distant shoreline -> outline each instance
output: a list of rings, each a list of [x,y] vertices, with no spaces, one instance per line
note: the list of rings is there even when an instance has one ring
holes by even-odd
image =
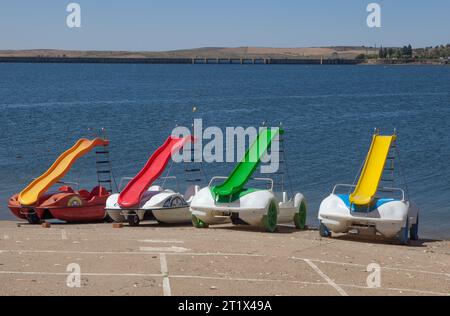
[[[423,65],[441,65],[450,63],[450,59],[435,59],[429,58],[425,59],[409,58],[377,58],[379,52],[377,48],[360,46],[336,46],[332,47],[287,48],[242,47],[228,48],[212,47],[170,51],[88,51],[45,49],[17,50],[0,50],[0,63],[87,63],[120,64],[261,64],[268,65],[272,64],[335,65],[357,65],[361,64],[390,65],[406,64]]]
[[[19,57],[15,56],[11,57],[0,57],[0,63],[12,63],[67,64],[186,64],[197,65],[201,64],[216,65],[375,65],[382,65],[386,66],[391,65],[426,65],[445,66],[449,64],[444,63],[434,60],[375,60],[324,58],[135,58],[113,57],[108,58],[100,57]]]
[[[284,64],[299,65],[354,65],[364,63],[364,60],[348,59],[317,59],[307,58],[303,59],[295,58],[129,58],[115,57],[111,58],[93,57],[0,57],[0,63],[49,63],[94,64],[196,64],[194,65],[203,64],[228,65],[232,64],[245,65],[280,65]]]

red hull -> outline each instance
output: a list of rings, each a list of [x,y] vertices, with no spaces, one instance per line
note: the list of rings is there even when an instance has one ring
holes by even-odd
[[[62,187],[59,192],[52,194],[48,194],[38,202],[40,204],[32,208],[28,207],[23,207],[17,202],[17,194],[11,198],[8,205],[12,213],[17,217],[21,219],[30,220],[26,214],[36,214],[37,220],[50,219],[52,218],[71,223],[76,223],[99,222],[104,220],[106,216],[105,207],[106,201],[110,194],[103,187],[96,187],[90,192],[83,190],[75,192],[69,187]]]
[[[106,198],[104,203],[96,205],[88,205],[80,207],[70,207],[60,208],[48,209],[54,218],[58,219],[63,221],[76,223],[95,222],[99,222],[104,220],[106,216],[105,208]]]

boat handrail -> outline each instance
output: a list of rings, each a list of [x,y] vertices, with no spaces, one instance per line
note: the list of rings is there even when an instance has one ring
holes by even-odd
[[[401,201],[405,201],[405,192],[404,190],[400,188],[382,187],[377,189],[379,190],[377,191],[389,191],[396,192],[394,191],[401,192],[402,196],[402,197]],[[341,187],[354,188],[356,188],[356,185],[344,184],[336,184],[333,189],[332,194],[334,195],[337,189]]]
[[[222,179],[220,180],[227,179],[228,179],[228,177],[222,176],[216,176],[214,177],[210,180],[210,181],[208,185],[208,187],[212,187],[212,183],[216,180]]]
[[[336,184],[333,189],[332,192],[333,196],[334,195],[336,190],[341,187],[352,188],[356,188],[356,185],[344,184]]]
[[[252,178],[249,180],[262,181],[270,182],[271,186],[270,191],[273,191],[274,185],[274,180],[270,178]],[[212,178],[208,185],[208,187],[212,187],[213,182],[216,180],[222,179],[220,180],[228,179],[228,177],[220,176],[216,176]]]
[[[273,191],[274,185],[274,180],[270,178],[252,178],[252,180],[259,181],[261,181],[270,182],[271,186],[269,190],[272,191]]]

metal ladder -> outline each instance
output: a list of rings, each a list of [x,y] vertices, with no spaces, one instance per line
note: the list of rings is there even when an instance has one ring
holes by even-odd
[[[385,193],[393,193],[393,190],[389,189],[383,189],[383,187],[393,187],[394,182],[395,180],[396,154],[396,150],[397,146],[395,141],[389,150],[388,157],[387,157],[382,176],[380,183],[380,187],[379,191]]]
[[[105,187],[109,193],[113,193],[112,178],[112,169],[110,157],[110,153],[108,145],[106,145],[102,148],[97,149],[95,153],[96,155],[96,159],[97,177],[99,186]]]
[[[203,182],[207,183],[207,177],[204,171],[202,162],[199,162],[195,161],[195,157],[194,156],[195,152],[195,148],[193,144],[192,144],[190,149],[191,153],[191,158],[190,162],[187,162],[184,170],[187,175],[186,180],[186,184],[187,182],[188,186],[192,185],[195,185]]]
[[[279,170],[272,175],[277,178],[274,181],[274,191],[277,192],[276,187],[280,187],[280,192],[287,192],[290,194],[293,194],[292,189],[292,185],[287,164],[287,160],[285,146],[285,140],[282,134],[280,132],[278,141],[279,143],[278,155],[279,159]],[[286,179],[288,183],[288,190],[286,191]],[[280,129],[282,126],[280,123]],[[272,150],[272,154],[274,153]]]

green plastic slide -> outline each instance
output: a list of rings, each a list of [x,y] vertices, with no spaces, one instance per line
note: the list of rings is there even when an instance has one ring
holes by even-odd
[[[272,142],[275,137],[281,131],[278,129],[271,129],[263,128],[261,131],[255,141],[246,153],[243,159],[235,168],[226,181],[222,184],[212,188],[212,192],[217,201],[225,199],[233,199],[243,191],[245,185],[249,180],[257,168],[263,155],[266,153]]]

